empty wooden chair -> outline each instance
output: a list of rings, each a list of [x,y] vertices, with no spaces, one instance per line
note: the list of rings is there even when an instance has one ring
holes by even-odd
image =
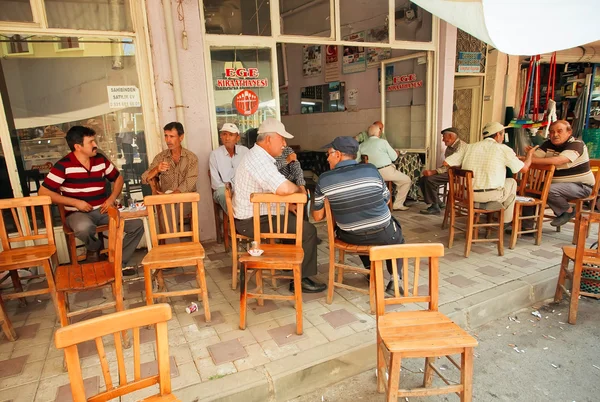
[[[335,287],[341,288],[369,295],[370,299],[371,312],[373,313],[375,308],[374,295],[374,276],[372,273],[372,264],[369,269],[345,264],[345,253],[351,253],[361,255],[368,255],[372,246],[358,245],[349,244],[335,237],[335,219],[332,215],[329,200],[325,197],[325,210],[327,222],[329,249],[329,277],[327,299],[327,303],[331,304],[333,300],[334,290]],[[369,287],[366,289],[353,286],[343,283],[344,272],[354,272],[362,274],[369,275]],[[338,253],[338,262],[336,262],[336,250]]]
[[[109,222],[108,226],[109,236],[108,261],[103,261],[92,263],[76,263],[68,265],[60,265],[56,271],[56,288],[60,323],[63,328],[70,324],[70,318],[76,316],[102,310],[114,308],[117,312],[124,310],[123,282],[122,277],[122,245],[124,233],[124,222],[121,218],[118,210],[112,206],[108,208]],[[111,285],[114,300],[79,310],[75,311],[69,309],[69,294],[77,293],[105,287]],[[126,334],[124,333],[124,340],[128,346]]]
[[[0,240],[2,244],[2,251],[0,251],[0,274],[6,273],[12,280],[14,292],[2,294],[3,300],[9,300],[20,299],[22,303],[26,304],[25,298],[45,294],[50,294],[58,313],[56,299],[55,282],[51,261],[58,265],[50,206],[52,201],[47,195],[0,200]],[[44,274],[28,276],[27,279],[45,277],[48,287],[40,289],[24,291],[17,270],[37,267],[42,266]]]
[[[68,226],[66,219],[66,211],[63,205],[58,205],[58,207],[63,227],[63,231],[65,235],[69,253],[70,263],[73,264],[86,259],[86,255],[85,253],[78,257],[77,249],[78,247],[76,243],[77,241],[74,231]],[[108,231],[108,225],[101,225],[96,227],[96,233],[99,239],[104,243],[105,237],[103,233]],[[101,252],[105,252],[107,250],[101,250]],[[83,248],[83,245],[79,246]]]
[[[179,400],[171,393],[170,364],[167,323],[172,317],[171,307],[167,304],[158,304],[105,315],[61,328],[56,331],[55,338],[55,344],[58,349],[64,349],[73,399],[74,402],[93,401],[108,401],[157,384],[159,385],[159,393],[143,400],[157,402],[170,402]],[[96,395],[86,398],[82,372],[77,345],[90,340],[95,340],[105,385],[105,390]],[[155,324],[156,340],[156,354],[158,366],[158,374],[145,377],[141,377],[140,327],[145,327]],[[121,332],[133,331],[133,381],[128,381],[124,352],[121,343]],[[110,372],[103,339],[102,337],[113,335],[117,362],[118,384],[114,383]]]
[[[304,257],[302,246],[303,216],[304,210],[307,199],[306,194],[297,193],[292,195],[282,196],[271,194],[251,194],[250,200],[253,204],[254,240],[264,252],[261,256],[252,256],[246,253],[239,257],[241,269],[240,329],[246,329],[247,298],[256,298],[258,305],[263,305],[265,299],[274,300],[291,300],[295,302],[296,314],[296,331],[298,335],[303,334],[301,268]],[[275,278],[288,279],[294,280],[294,295],[288,296],[283,295],[267,294],[263,293],[263,270],[272,270],[292,271],[290,275],[279,275]],[[288,233],[288,224],[291,204],[296,206],[296,228],[295,233]],[[266,204],[269,226],[268,231],[261,231],[260,212],[261,204]],[[285,240],[294,241],[294,244],[267,244],[261,243],[261,239],[272,240]],[[257,287],[255,292],[248,292],[248,280],[255,274]]]
[[[10,341],[16,341],[17,337],[16,333],[8,316],[5,309],[4,303],[2,299],[2,295],[0,293],[0,323],[3,332],[6,338]]]
[[[548,195],[555,169],[555,165],[544,165],[532,164],[526,173],[524,174],[519,186],[518,196],[524,198],[517,198],[514,208],[511,238],[509,248],[513,249],[516,244],[518,235],[530,233],[535,233],[535,244],[540,246],[541,242],[544,217],[544,212],[546,208]],[[533,215],[523,215],[523,207],[535,208]],[[532,228],[523,230],[523,221],[532,221]]]
[[[410,397],[457,393],[462,401],[472,401],[473,349],[477,345],[477,341],[460,327],[438,311],[438,280],[439,258],[445,254],[443,244],[406,244],[372,247],[370,253],[371,260],[374,264],[374,271],[376,280],[377,328],[377,374],[378,392],[387,391],[387,401],[397,401],[399,397]],[[406,358],[425,358],[423,388],[399,389],[402,359]],[[454,384],[441,373],[434,365],[436,358],[445,357],[460,370],[460,381]],[[394,286],[394,296],[386,298],[383,277],[383,266],[388,259],[392,262]],[[428,302],[428,310],[386,312],[386,305]],[[425,258],[427,262],[426,268],[429,274],[428,290],[424,293],[419,290],[420,258]],[[448,385],[444,387],[431,388],[434,372]],[[403,283],[399,285],[397,258],[403,259]],[[461,365],[450,355],[461,355]],[[412,259],[414,268],[409,269],[409,263]]]
[[[563,254],[555,294],[555,302],[561,302],[564,292],[570,297],[569,314],[568,321],[571,325],[576,323],[578,304],[580,295],[597,298],[600,298],[600,293],[587,292],[581,290],[582,276],[585,270],[586,276],[585,281],[593,285],[593,289],[600,289],[600,269],[600,251],[597,246],[596,249],[586,248],[585,243],[590,225],[600,224],[600,213],[592,212],[581,217],[576,246],[567,246],[563,247]],[[566,280],[569,279],[571,284],[571,289],[566,288]],[[569,263],[573,260],[573,268],[569,270]],[[597,241],[600,241],[600,226]]]
[[[231,184],[227,182],[225,191],[227,210],[226,218],[228,221],[228,227],[227,236],[230,237],[231,250],[232,254],[232,289],[236,289],[237,285],[239,268],[238,251],[239,246],[238,242],[252,240],[248,237],[237,233],[235,226],[235,221],[233,211],[232,197],[233,195]]]
[[[474,191],[473,186],[473,172],[471,171],[458,169],[453,167],[449,169],[450,186],[449,193],[449,201],[446,208],[450,208],[449,241],[448,248],[452,247],[454,239],[455,230],[459,230],[465,232],[466,238],[464,256],[468,257],[471,249],[472,243],[481,242],[497,242],[498,246],[498,255],[502,256],[504,252],[503,244],[504,240],[504,209],[492,210],[488,210],[476,208],[473,198]],[[479,239],[479,229],[486,228],[486,238]],[[489,232],[493,229],[497,231],[497,237],[493,238],[488,238]],[[487,223],[478,223],[482,215],[487,215]],[[464,226],[459,225],[458,218],[465,218]],[[493,215],[497,215],[497,221],[493,222]]]
[[[202,301],[207,323],[211,320],[204,266],[205,251],[199,240],[198,209],[198,204],[200,197],[198,193],[172,193],[174,194],[146,196],[144,200],[148,213],[152,243],[153,248],[147,253],[142,262],[144,268],[146,299],[148,305],[153,304],[155,298],[162,298],[198,294],[198,300]],[[194,266],[198,285],[197,289],[174,291],[167,291],[161,270],[168,268],[184,267],[187,266]],[[186,205],[190,207],[191,214],[189,231],[185,226],[185,213]],[[157,270],[158,292],[153,292],[153,283],[152,270]],[[164,232],[157,232],[157,220],[162,220],[164,227]],[[160,240],[178,239],[179,243],[159,244]]]

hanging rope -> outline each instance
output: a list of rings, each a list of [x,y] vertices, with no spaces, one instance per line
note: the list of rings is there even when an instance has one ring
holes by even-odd
[[[188,38],[185,21],[185,14],[183,4],[183,0],[177,0],[177,10],[178,20],[183,23],[182,40],[182,46],[184,50],[188,50]]]

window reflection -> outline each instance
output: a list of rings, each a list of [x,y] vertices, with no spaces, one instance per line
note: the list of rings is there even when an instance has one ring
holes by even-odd
[[[270,8],[269,1],[265,0],[248,1],[242,0],[205,0],[203,3],[204,7],[205,25],[206,32],[210,34],[246,35],[263,36],[271,36],[270,13]]]

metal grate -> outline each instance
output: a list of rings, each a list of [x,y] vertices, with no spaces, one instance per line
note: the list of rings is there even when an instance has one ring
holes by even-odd
[[[472,116],[472,109],[473,89],[467,88],[469,89],[455,89],[454,92],[453,102],[454,108],[453,119],[452,126],[458,128],[461,134],[460,139],[468,143],[470,142],[470,136]]]
[[[486,43],[469,34],[461,29],[457,29],[457,38],[456,61],[456,68],[455,72],[458,72],[458,68],[459,64],[458,58],[459,52],[480,52],[482,56],[480,60],[480,73],[486,73],[487,44]]]

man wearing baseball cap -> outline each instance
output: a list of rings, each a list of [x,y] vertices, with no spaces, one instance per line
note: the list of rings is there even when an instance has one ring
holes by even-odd
[[[211,185],[213,192],[213,199],[220,204],[224,211],[227,211],[225,196],[225,184],[230,182],[243,156],[248,152],[248,148],[242,145],[238,145],[240,138],[239,129],[234,123],[224,123],[220,130],[220,140],[222,145],[211,152],[209,159],[209,164],[211,180]]]
[[[400,244],[404,243],[401,225],[392,215],[387,205],[390,195],[386,184],[376,167],[371,164],[359,164],[356,160],[359,145],[355,138],[343,136],[322,147],[327,149],[327,157],[331,170],[321,174],[315,190],[315,197],[313,211],[313,218],[317,221],[323,220],[325,216],[324,202],[326,197],[329,201],[332,213],[337,225],[336,236],[347,243],[359,245],[379,245]],[[370,267],[370,257],[361,255],[361,259],[366,269]],[[388,260],[388,273],[393,273],[391,262]],[[393,281],[389,281],[387,291],[392,291]],[[402,261],[398,260],[398,267],[402,267]],[[334,277],[330,277],[330,287]]]
[[[504,126],[497,122],[489,122],[483,129],[483,140],[473,144],[469,144],[458,152],[448,157],[444,162],[444,166],[460,166],[464,169],[473,171],[474,202],[485,204],[484,209],[495,209],[501,207],[497,203],[501,204],[504,209],[504,223],[510,223],[513,218],[514,203],[516,198],[517,184],[513,178],[506,178],[506,168],[510,168],[513,173],[527,171],[532,161],[533,152],[537,147],[528,152],[525,162],[518,159],[514,151],[503,143],[504,139]]]
[[[234,190],[233,199],[233,204],[236,229],[238,233],[252,238],[254,237],[253,216],[253,206],[250,200],[251,193],[274,193],[278,195],[286,195],[303,192],[298,186],[285,178],[277,169],[275,158],[281,154],[286,145],[286,139],[290,139],[294,136],[287,132],[283,123],[273,118],[267,118],[259,127],[255,146],[248,151],[236,170],[232,181]],[[307,221],[303,221],[302,238],[302,245],[304,253],[304,259],[302,265],[302,291],[308,293],[317,293],[325,290],[327,285],[314,282],[309,277],[317,274],[317,232],[315,227]],[[261,230],[268,231],[269,227],[268,213],[266,205],[261,205]],[[293,213],[288,215],[288,233],[294,233],[296,228],[296,217]],[[290,291],[294,291],[294,283],[290,282]]]

